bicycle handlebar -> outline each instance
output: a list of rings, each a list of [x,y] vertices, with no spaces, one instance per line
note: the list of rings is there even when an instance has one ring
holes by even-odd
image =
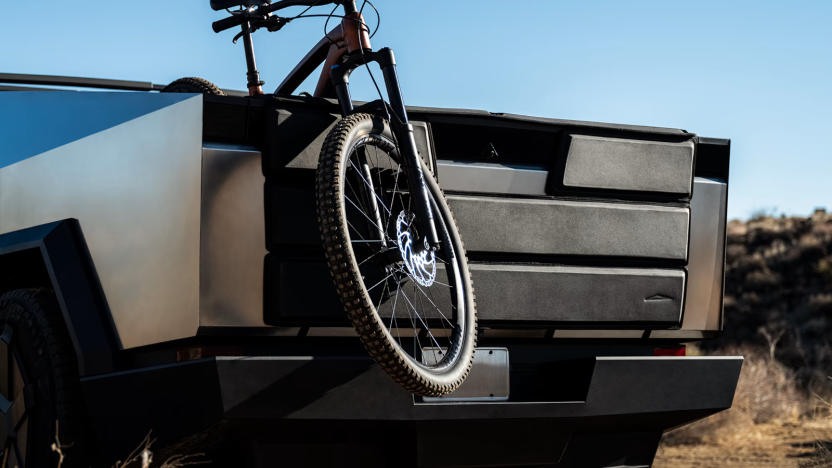
[[[213,22],[212,27],[215,33],[218,33],[236,26],[241,25],[247,21],[251,20],[252,16],[257,17],[263,17],[277,10],[294,6],[317,6],[335,3],[340,3],[340,0],[283,0],[270,4],[264,5],[259,7],[251,13],[247,13],[235,14],[229,17]]]

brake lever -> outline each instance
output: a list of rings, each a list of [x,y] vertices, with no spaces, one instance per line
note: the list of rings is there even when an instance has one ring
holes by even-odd
[[[256,29],[254,28],[252,28],[248,31],[242,31],[238,33],[233,37],[232,42],[234,45],[244,34],[245,36],[246,32],[252,32]]]
[[[279,31],[283,27],[292,19],[288,18],[276,16],[270,16],[264,21],[264,25],[268,31],[273,32]]]

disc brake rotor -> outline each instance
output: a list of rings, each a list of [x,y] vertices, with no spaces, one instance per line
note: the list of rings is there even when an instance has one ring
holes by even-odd
[[[422,286],[428,287],[433,284],[436,276],[436,260],[434,252],[425,246],[417,252],[414,252],[413,237],[410,231],[411,226],[406,211],[401,211],[397,218],[396,224],[397,244],[403,261],[410,277]]]

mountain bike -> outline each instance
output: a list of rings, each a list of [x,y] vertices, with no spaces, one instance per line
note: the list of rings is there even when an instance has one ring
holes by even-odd
[[[262,28],[274,33],[295,19],[312,17],[341,18],[340,24],[326,33],[276,89],[275,94],[290,94],[323,62],[314,97],[336,97],[342,117],[326,137],[319,159],[315,189],[318,222],[326,261],[339,297],[366,350],[391,377],[409,391],[422,396],[440,396],[458,388],[470,372],[476,343],[477,327],[473,288],[464,247],[447,201],[424,160],[420,157],[401,93],[393,51],[387,47],[373,51],[370,40],[373,34],[364,20],[363,11],[367,4],[379,13],[368,0],[358,7],[355,0],[284,0],[273,2],[252,0],[211,0],[212,9],[229,11],[231,16],[212,23],[215,32],[241,27],[234,40],[243,39],[247,65],[247,86],[252,99],[263,95],[263,84],[256,66],[251,33]],[[368,70],[381,100],[363,109],[355,109],[349,90],[349,76],[361,66]],[[166,91],[192,91],[219,94],[220,90],[205,80],[191,78],[174,81]],[[387,103],[368,65],[379,65],[388,97]],[[281,18],[275,12],[293,6],[307,6],[300,14]],[[335,4],[328,15],[306,14],[312,7]],[[334,14],[339,7],[344,14]]]

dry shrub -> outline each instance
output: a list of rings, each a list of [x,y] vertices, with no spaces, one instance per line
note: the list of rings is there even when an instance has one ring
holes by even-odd
[[[828,282],[832,283],[832,256],[829,256],[818,261],[816,268],[816,272],[823,278]]]
[[[773,422],[795,422],[809,410],[808,399],[797,387],[793,372],[775,360],[770,359],[769,354],[765,348],[745,346],[721,349],[716,355],[743,355],[745,359],[735,395],[732,408],[699,421],[676,429],[666,434],[663,442],[670,445],[689,445],[705,443],[714,444],[734,444],[740,439],[759,437],[759,433],[754,429],[757,424]]]
[[[153,453],[151,450],[155,440],[149,432],[139,445],[127,457],[123,462],[119,461],[114,464],[112,468],[149,468],[157,466],[153,464]],[[168,458],[157,467],[162,468],[181,468],[187,466],[207,464],[209,461],[203,459],[203,454],[174,455]]]
[[[802,262],[812,263],[821,259],[824,255],[827,242],[822,236],[815,233],[807,234],[801,237],[798,242],[798,248],[800,259]]]
[[[782,282],[782,278],[778,274],[767,269],[762,270],[756,270],[751,272],[746,275],[745,282],[746,287],[747,287],[753,291],[765,291],[778,286]]]
[[[815,443],[814,452],[808,461],[800,464],[800,468],[832,468],[832,442],[826,440],[818,439]],[[832,401],[815,394],[815,399],[818,404],[816,408],[816,417],[819,413],[832,420]],[[827,376],[827,380],[832,384],[832,376]]]
[[[832,313],[832,293],[821,293],[810,296],[808,306],[810,311],[814,313],[821,314],[825,314]]]
[[[743,275],[749,272],[757,270],[761,270],[766,268],[766,262],[761,253],[756,252],[755,253],[734,258],[729,258],[729,268],[736,271],[739,275]]]
[[[807,411],[807,397],[798,389],[793,371],[772,359],[761,350],[754,348],[735,349],[746,357],[734,402],[734,406],[739,411],[749,415],[755,424],[777,421],[794,421]],[[726,351],[731,354],[731,349]]]

